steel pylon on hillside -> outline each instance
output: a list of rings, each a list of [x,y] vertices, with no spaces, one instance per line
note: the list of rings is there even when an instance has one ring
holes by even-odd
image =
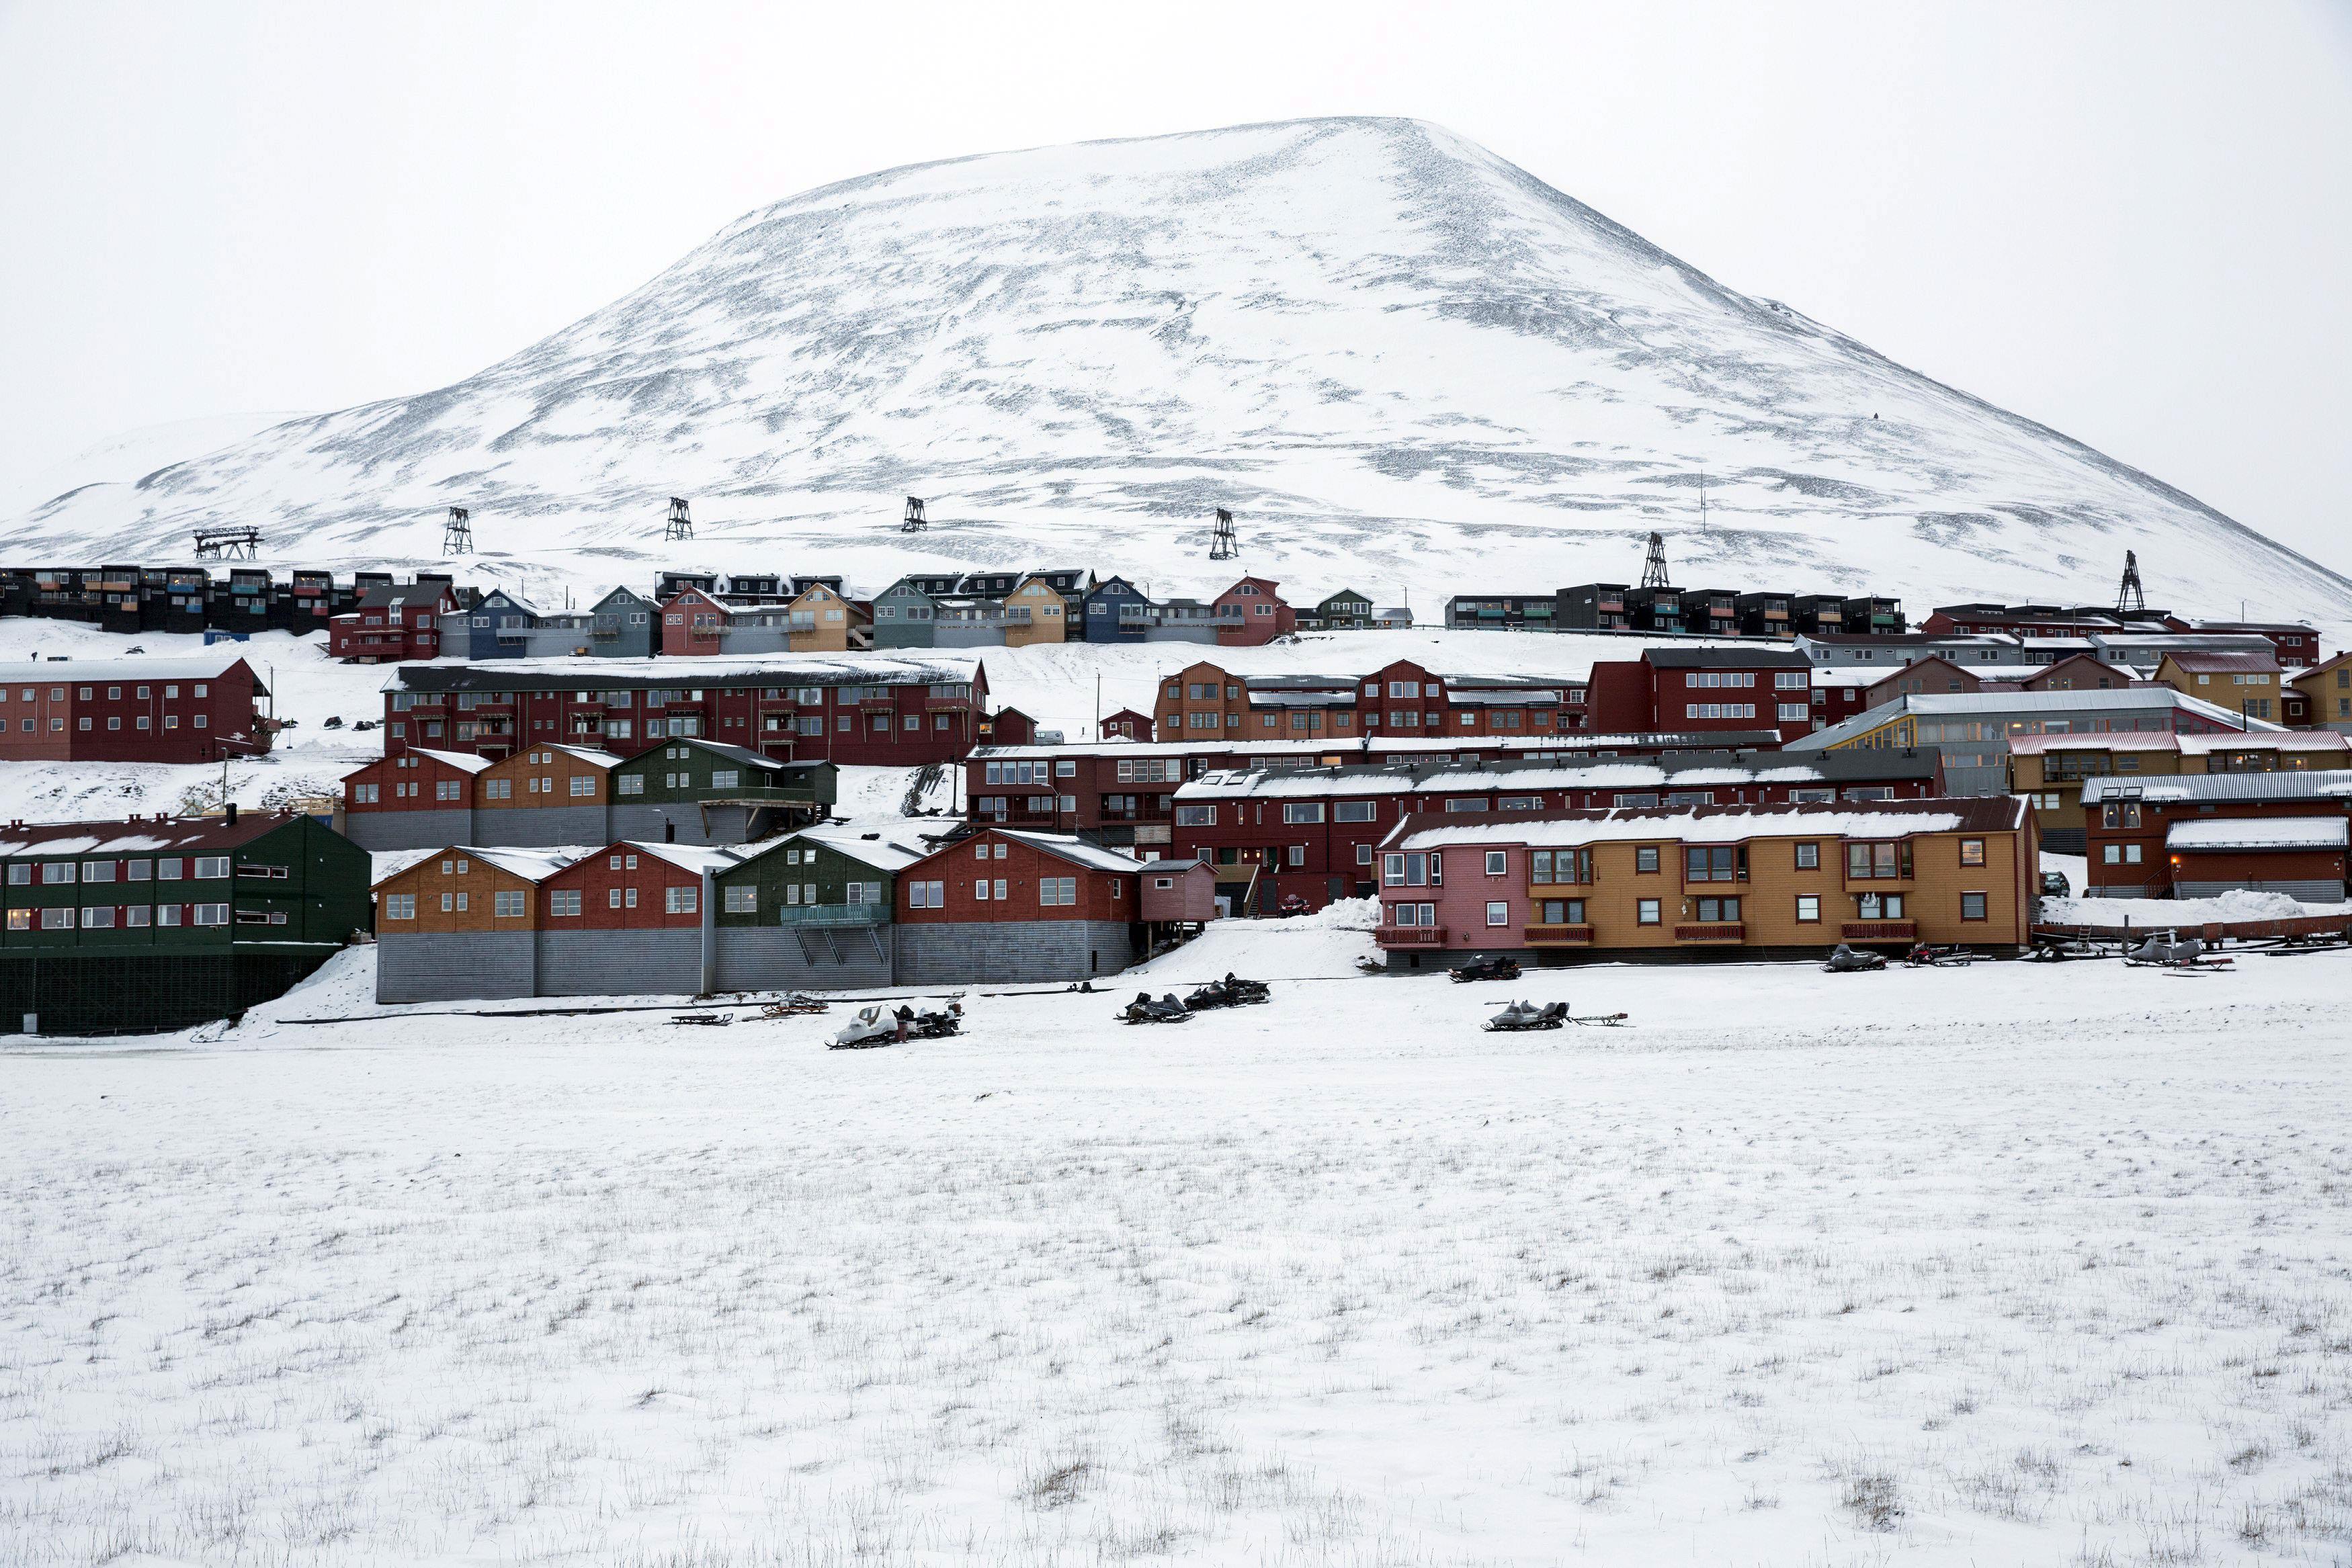
[[[928,524],[926,503],[924,498],[909,495],[905,497],[905,508],[901,525],[901,532],[927,531]]]
[[[2118,591],[2116,608],[2117,614],[2146,612],[2146,601],[2135,551],[2127,550],[2126,562]]]
[[[475,553],[469,508],[454,505],[449,507],[445,525],[442,552],[445,557]]]
[[[1640,588],[1643,591],[1664,589],[1670,586],[1663,538],[1659,532],[1652,531],[1648,537],[1647,553]]]
[[[1209,558],[1213,560],[1235,559],[1238,556],[1238,543],[1233,513],[1224,507],[1216,507],[1214,514],[1214,524]]]
[[[669,500],[669,509],[663,536],[665,541],[691,541],[695,537],[693,524],[690,517],[688,499],[673,496]]]

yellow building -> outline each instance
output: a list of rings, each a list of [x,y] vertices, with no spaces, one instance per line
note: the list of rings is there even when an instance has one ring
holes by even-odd
[[[1005,644],[1015,647],[1037,643],[1060,643],[1067,640],[1068,603],[1066,595],[1043,575],[1033,574],[1025,578],[1003,601],[1007,613],[1005,622]]]
[[[2305,697],[2304,721],[2338,731],[2352,730],[2352,653],[2341,653],[2291,676],[2288,688]]]
[[[2165,654],[2154,675],[2157,683],[2254,719],[2275,723],[2282,718],[2282,671],[2272,654],[2178,653]]]
[[[852,633],[863,618],[850,602],[823,584],[815,584],[789,603],[790,621],[789,645],[791,652],[845,652],[852,646]]]

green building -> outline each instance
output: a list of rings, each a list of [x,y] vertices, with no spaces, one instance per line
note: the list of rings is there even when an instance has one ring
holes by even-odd
[[[281,813],[236,815],[225,817],[10,826],[0,832],[0,1031],[63,1035],[171,1030],[228,1017],[280,995],[372,925],[371,856],[312,817]]]
[[[1369,599],[1353,590],[1343,590],[1330,595],[1319,602],[1312,612],[1300,617],[1300,625],[1324,630],[1364,630],[1370,626],[1374,609]]]
[[[603,832],[587,836],[599,843],[620,839],[704,844],[747,843],[825,818],[837,800],[838,767],[828,761],[785,761],[741,747],[698,738],[678,738],[652,747],[612,768],[610,819]]]
[[[717,985],[722,991],[789,988],[845,989],[894,984],[896,873],[932,851],[909,821],[895,820],[873,827],[850,821],[812,827],[766,844],[714,877]]]

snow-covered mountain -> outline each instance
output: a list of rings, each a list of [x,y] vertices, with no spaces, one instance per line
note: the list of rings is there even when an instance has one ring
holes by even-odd
[[[171,559],[196,525],[257,522],[281,560],[401,563],[436,555],[445,506],[470,506],[486,575],[523,581],[645,580],[654,562],[842,571],[871,588],[919,565],[1086,562],[1180,592],[1230,576],[1203,559],[1213,507],[1240,515],[1245,564],[1308,600],[1344,584],[1431,609],[1447,592],[1537,588],[1638,574],[1643,534],[1664,528],[1681,583],[1894,591],[1915,607],[1958,596],[2102,600],[2134,548],[2156,597],[2184,610],[2352,618],[2352,583],[2078,443],[1916,374],[1783,306],[1738,294],[1477,146],[1421,121],[1309,120],[982,156],[898,169],[809,192],[746,216],[626,298],[453,387],[289,422],[131,484],[92,485],[39,505],[12,531],[22,556]],[[692,497],[699,537],[692,548],[660,543],[664,498]],[[934,526],[915,538],[896,531],[901,495],[929,497]]]

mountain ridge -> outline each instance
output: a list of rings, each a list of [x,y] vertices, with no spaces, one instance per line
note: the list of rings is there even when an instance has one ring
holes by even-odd
[[[2352,582],[2085,444],[1918,373],[1787,306],[1742,294],[1483,148],[1423,121],[1339,117],[963,156],[838,180],[747,213],[620,298],[449,386],[293,421],[127,486],[87,486],[27,513],[19,542],[152,552],[192,526],[257,521],[280,554],[394,563],[430,556],[446,504],[472,506],[478,537],[520,569],[577,576],[672,559],[844,570],[873,587],[917,567],[1078,558],[1178,583],[1207,584],[1206,514],[1218,504],[1244,513],[1245,565],[1275,576],[1423,582],[1442,556],[1447,591],[1626,578],[1649,529],[1668,531],[1683,580],[1952,596],[2104,599],[2126,549],[2138,549],[2154,592],[2245,599],[2273,612],[2352,620]],[[705,537],[689,551],[661,549],[656,509],[670,493],[693,496]],[[898,495],[928,494],[941,522],[922,537],[895,532]],[[1693,527],[1703,469],[1710,525]]]

